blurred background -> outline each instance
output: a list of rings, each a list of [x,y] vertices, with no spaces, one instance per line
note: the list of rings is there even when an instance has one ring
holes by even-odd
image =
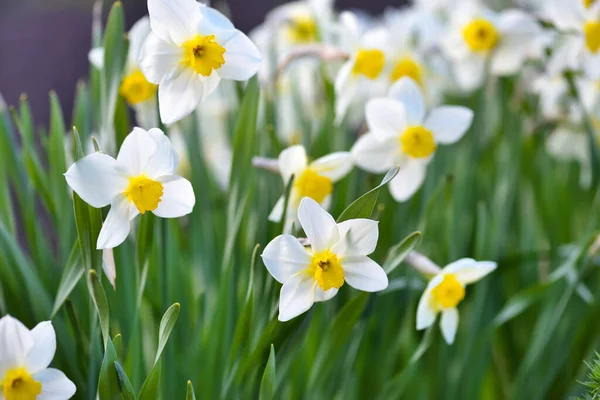
[[[26,92],[33,110],[35,120],[44,125],[48,122],[48,92],[52,89],[56,91],[68,116],[72,107],[74,90],[77,80],[87,76],[88,66],[87,54],[91,44],[93,0],[0,0],[0,92],[9,105],[16,104],[21,94]],[[261,23],[269,9],[286,2],[279,0],[227,0],[234,24],[240,29],[246,32]],[[406,2],[401,0],[336,0],[337,9],[359,9],[371,14],[380,13],[388,6],[397,6]],[[127,30],[138,19],[147,13],[145,0],[123,0],[127,21]],[[103,19],[105,19],[113,0],[104,0]],[[223,4],[216,2],[215,6],[222,9]]]

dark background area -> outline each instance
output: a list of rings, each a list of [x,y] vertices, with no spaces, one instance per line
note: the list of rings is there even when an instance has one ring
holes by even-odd
[[[77,80],[87,75],[88,67],[87,53],[91,45],[92,0],[0,0],[0,92],[9,105],[17,104],[21,94],[26,92],[37,122],[46,125],[48,118],[48,92],[52,89],[56,91],[62,103],[66,115],[70,115],[75,87]],[[279,0],[227,0],[234,24],[245,33],[262,22],[266,13],[275,6],[286,2]],[[373,14],[380,13],[388,6],[395,6],[405,2],[400,0],[336,0],[336,9],[361,9]],[[145,0],[123,0],[127,23],[127,30],[137,20],[147,13]],[[105,19],[113,0],[104,0],[103,17]]]

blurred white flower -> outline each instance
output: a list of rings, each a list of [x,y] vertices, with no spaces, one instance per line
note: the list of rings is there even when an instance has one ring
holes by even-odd
[[[363,32],[356,16],[349,12],[343,12],[339,17],[345,29],[344,39],[350,56],[337,73],[334,84],[336,97],[335,116],[337,123],[341,122],[350,106],[354,102],[368,99],[379,90],[387,86],[385,72],[387,64],[386,52],[387,36],[384,27],[376,28]]]
[[[562,41],[554,51],[548,67],[552,73],[558,73],[567,70],[577,70],[582,69],[589,77],[600,78],[600,2],[594,2],[587,0],[573,0],[569,1],[559,0],[554,0],[548,3],[547,13],[558,29],[564,33]]]
[[[489,63],[489,73],[494,76],[514,75],[518,72],[527,58],[536,39],[541,32],[541,27],[533,17],[522,11],[514,9],[510,9],[497,13],[473,3],[466,3],[456,7],[452,11],[449,30],[441,41],[441,45],[448,58],[453,62],[454,72],[459,86],[462,90],[470,91],[480,87],[486,77],[486,71]]]
[[[27,400],[31,399],[58,400],[65,400],[70,398],[76,393],[76,388],[72,381],[68,379],[62,371],[52,368],[48,368],[55,354],[56,348],[56,336],[51,321],[40,322],[33,330],[27,329],[21,322],[9,315],[7,315],[0,319],[0,398],[8,400]]]
[[[464,258],[449,264],[430,280],[418,304],[416,322],[417,330],[425,329],[434,324],[438,313],[441,313],[440,327],[444,338],[448,344],[453,344],[459,321],[458,305],[465,296],[465,286],[478,281],[497,268],[497,263],[489,261],[476,261],[472,259]]]
[[[162,123],[171,124],[190,114],[203,100],[215,90],[222,78],[243,81],[255,75],[261,62],[261,56],[255,45],[224,16],[214,9],[198,3],[193,0],[148,0],[148,8],[152,30],[143,46],[141,64],[142,71],[149,81],[158,85],[159,107]]]
[[[438,144],[452,144],[459,140],[470,127],[474,113],[466,107],[454,106],[444,106],[427,111],[422,93],[417,84],[411,78],[403,78],[391,86],[388,97],[373,99],[368,102],[366,108],[366,116],[369,132],[359,138],[351,150],[357,166],[369,172],[382,173],[396,165],[400,165],[400,171],[389,185],[393,197],[398,201],[406,201],[417,191],[424,181],[427,165],[433,156]]]
[[[293,174],[294,177],[288,207],[285,213],[285,232],[290,232],[296,216],[296,212],[302,199],[308,197],[317,202],[327,209],[330,203],[333,190],[333,183],[338,181],[345,177],[353,168],[352,155],[348,152],[335,152],[320,158],[310,163],[305,150],[302,145],[295,145],[283,150],[278,157],[279,170],[286,187]],[[278,222],[284,217],[284,206],[285,200],[283,195],[277,202],[269,217],[269,221]]]
[[[388,284],[387,275],[379,265],[368,257],[376,248],[378,237],[378,222],[366,219],[350,220],[337,224],[334,219],[313,200],[309,198],[303,198],[298,209],[298,218],[310,244],[310,249],[304,247],[299,240],[290,235],[281,235],[272,240],[266,247],[261,256],[266,267],[271,275],[282,284],[279,303],[279,321],[287,321],[307,311],[316,302],[329,300],[337,294],[339,288],[346,282],[351,286],[362,291],[372,292],[384,290]]]
[[[148,17],[143,17],[134,24],[128,34],[129,42],[129,46],[127,59],[125,67],[125,75],[121,83],[119,91],[129,105],[133,107],[136,113],[137,124],[145,129],[149,129],[158,125],[158,115],[156,95],[157,87],[155,84],[148,82],[141,70],[139,63],[142,47],[150,31],[150,22]],[[88,55],[89,60],[97,69],[102,69],[104,64],[104,48],[93,48]]]
[[[554,75],[544,74],[533,78],[531,82],[531,90],[539,96],[539,110],[542,116],[548,120],[557,120],[565,117],[569,104],[569,91],[568,84],[563,75]]]
[[[98,152],[88,155],[75,163],[64,173],[68,184],[82,199],[93,207],[99,208],[112,205],[100,232],[97,243],[97,249],[113,248],[122,243],[127,237],[130,231],[130,221],[138,215],[150,211],[162,218],[176,218],[190,213],[195,203],[195,196],[190,182],[183,178],[173,174],[178,165],[178,157],[169,140],[160,129],[155,128],[148,131],[139,128],[135,128],[124,140],[116,160],[108,155]]]

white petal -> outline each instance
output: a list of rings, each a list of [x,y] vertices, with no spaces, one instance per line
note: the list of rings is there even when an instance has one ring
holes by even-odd
[[[202,17],[199,29],[199,33],[204,35],[208,35],[213,34],[217,31],[224,30],[231,30],[235,28],[229,19],[217,10],[202,3],[198,3]]]
[[[156,178],[163,186],[163,195],[156,209],[152,211],[155,215],[164,218],[177,218],[191,213],[196,201],[192,185],[187,179],[174,175],[170,175]]]
[[[126,188],[128,184],[127,178],[121,173],[116,170],[117,162],[111,156],[99,152],[95,152],[79,160],[70,167],[65,174],[66,180],[69,185],[84,201],[94,207],[99,208],[106,206],[111,203],[115,196]]]
[[[179,160],[177,153],[173,147],[169,138],[158,128],[153,128],[148,131],[148,133],[156,143],[156,151],[149,161],[144,171],[147,176],[153,179],[160,176],[173,174],[177,168]]]
[[[496,269],[497,265],[495,262],[489,261],[482,261],[478,262],[472,259],[464,258],[447,265],[442,272],[455,274],[457,280],[465,285],[478,281]]]
[[[129,45],[128,52],[128,68],[135,68],[139,63],[140,57],[144,43],[151,31],[150,22],[149,17],[145,16],[136,22],[128,32]]]
[[[385,272],[381,266],[366,256],[351,256],[342,258],[342,266],[344,273],[344,278],[347,283],[356,289],[368,292],[374,292],[384,290],[388,285],[388,278]]]
[[[314,304],[316,297],[316,291],[317,283],[313,278],[303,273],[301,273],[294,276],[284,283],[280,292],[279,309],[279,320],[285,322],[307,311]]]
[[[279,154],[278,161],[280,172],[284,182],[287,183],[292,175],[296,175],[302,172],[307,167],[308,159],[304,147],[301,145],[294,145],[285,149]]]
[[[509,9],[501,12],[498,22],[498,28],[503,36],[519,36],[523,39],[527,39],[542,32],[540,26],[534,17],[527,13],[517,9]]]
[[[388,170],[397,164],[400,151],[400,141],[396,138],[389,138],[385,140],[381,140],[378,136],[373,133],[369,132],[361,136],[353,146],[351,150],[356,165],[369,172],[376,173],[381,173]]]
[[[490,64],[490,71],[493,75],[500,76],[504,76],[513,75],[519,72],[525,61],[529,47],[529,42],[516,42],[506,41],[506,43],[502,43],[494,52],[491,57]]]
[[[261,256],[266,267],[269,272],[275,279],[281,283],[285,283],[294,275],[308,268],[311,262],[311,257],[297,239],[290,235],[280,235],[272,240],[265,248]]]
[[[116,164],[117,169],[128,176],[133,177],[141,175],[145,173],[150,160],[155,154],[157,150],[157,146],[156,142],[147,131],[136,126],[131,133],[125,138],[122,144],[117,157]]]
[[[181,67],[174,72],[172,77],[167,75],[159,85],[159,107],[161,119],[163,123],[168,125],[176,122],[188,115],[198,107],[199,103],[215,89],[220,79],[218,75],[214,73],[208,78],[196,73],[190,68]]]
[[[406,120],[409,125],[421,125],[426,112],[424,98],[420,88],[410,77],[403,77],[394,83],[389,90],[389,96],[402,104],[405,110]]]
[[[130,231],[130,202],[122,193],[115,198],[106,219],[103,224],[97,240],[97,249],[113,248],[124,242]]]
[[[104,48],[102,47],[98,47],[90,50],[88,54],[88,59],[91,64],[96,68],[100,70],[102,70],[104,65]]]
[[[583,1],[579,0],[573,1],[555,0],[550,2],[546,9],[550,17],[557,26],[558,29],[562,31],[576,30],[580,30],[585,21],[585,15],[586,13]]]
[[[30,350],[34,346],[34,341],[30,332],[21,322],[9,315],[7,315],[0,319],[0,376],[4,376],[5,372],[9,369],[17,368],[23,365]]]
[[[457,308],[452,308],[443,310],[440,323],[440,327],[442,332],[443,337],[448,344],[452,344],[454,342],[455,336],[457,329],[459,320],[459,316]]]
[[[67,378],[67,376],[61,371],[57,369],[49,368],[32,375],[32,378],[42,384],[42,392],[37,396],[36,400],[63,400],[71,398],[76,393],[76,388],[73,382]]]
[[[25,363],[25,367],[29,373],[33,374],[47,368],[50,364],[54,356],[56,349],[56,335],[51,321],[45,321],[40,323],[30,331],[33,341],[33,345],[28,354]]]
[[[183,50],[170,42],[162,39],[154,33],[150,33],[147,38],[143,46],[140,58],[140,67],[144,75],[149,82],[156,84],[161,83],[162,79],[170,73],[173,69],[183,58]]]
[[[401,202],[407,201],[421,186],[425,178],[426,170],[426,163],[419,160],[410,160],[401,166],[399,172],[389,184],[390,191],[395,200]]]
[[[340,236],[340,241],[333,246],[332,252],[341,256],[360,255],[369,255],[375,250],[378,239],[378,222],[370,219],[353,219],[338,224]]]
[[[103,249],[102,254],[102,267],[105,274],[108,279],[114,290],[116,290],[116,269],[113,251],[112,247],[107,249]],[[131,211],[131,204],[130,207],[130,220],[132,219],[131,216],[132,212]],[[135,205],[132,206],[135,208]]]
[[[406,111],[402,103],[390,98],[378,98],[369,100],[366,106],[365,111],[367,124],[371,132],[379,137],[383,140],[392,137],[397,138],[406,130],[407,126]]]
[[[336,296],[339,290],[340,289],[332,288],[326,291],[324,291],[319,287],[317,285],[316,292],[315,302],[322,302],[327,301],[331,299]]]
[[[170,41],[177,45],[180,45],[187,40],[195,36],[197,32],[197,27],[202,18],[200,10],[196,2],[188,0],[148,0],[148,10],[152,31],[161,38],[166,41]]]
[[[284,206],[285,201],[284,197],[280,197],[276,203],[268,217],[268,220],[272,222],[280,222],[282,217],[283,217]]]
[[[139,126],[146,130],[150,129],[159,125],[159,117],[157,105],[157,100],[154,95],[152,98],[146,101],[141,102],[137,104],[133,105],[136,115],[136,121]]]
[[[329,249],[331,246],[339,241],[339,232],[335,221],[332,216],[323,209],[317,202],[310,198],[306,197],[301,200],[298,210],[298,218],[303,229],[309,241],[314,252],[318,252]]]
[[[344,178],[353,168],[353,158],[350,152],[335,152],[320,158],[311,163],[309,167],[320,175],[330,178],[334,183]]]
[[[421,330],[425,329],[432,325],[435,321],[437,313],[431,306],[430,290],[428,285],[428,288],[424,292],[419,301],[417,309],[416,322],[416,329]]]
[[[473,118],[473,111],[465,107],[455,106],[442,106],[431,111],[425,121],[424,126],[433,133],[436,142],[443,144],[451,144],[457,142],[467,131],[471,125]]]
[[[357,80],[351,76],[351,71],[353,67],[354,60],[350,60],[342,66],[335,79],[335,92],[336,96],[335,101],[335,122],[339,125],[344,118],[347,111],[350,105],[353,101],[358,87]]]
[[[234,30],[226,33],[227,37],[224,36],[225,41],[221,43],[221,38],[217,37],[217,42],[221,44],[226,50],[223,56],[225,61],[223,65],[217,70],[218,75],[224,79],[231,79],[240,81],[244,81],[255,75],[259,68],[262,60],[261,54],[258,49],[250,39],[244,34],[238,30]]]
[[[480,87],[484,79],[485,71],[485,58],[481,56],[473,56],[455,63],[454,68],[455,75],[460,88],[466,91],[471,91]]]

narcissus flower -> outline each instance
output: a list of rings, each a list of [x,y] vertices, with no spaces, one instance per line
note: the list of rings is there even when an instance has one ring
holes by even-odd
[[[574,0],[570,1],[554,0],[548,4],[547,13],[559,30],[565,33],[563,42],[555,50],[548,67],[554,74],[567,69],[576,70],[582,68],[590,78],[600,78],[600,2]]]
[[[154,128],[147,131],[140,128],[135,128],[124,140],[116,160],[109,155],[98,152],[88,155],[72,165],[65,174],[66,179],[71,188],[86,202],[94,207],[99,208],[112,205],[100,232],[97,243],[97,249],[113,248],[122,243],[127,237],[130,231],[130,221],[138,215],[150,211],[162,218],[175,218],[190,214],[195,203],[195,196],[190,182],[183,178],[173,174],[178,164],[178,157],[169,140],[160,129]]]
[[[488,62],[490,75],[499,76],[513,75],[517,73],[527,58],[536,39],[541,32],[541,28],[535,19],[526,13],[515,9],[506,10],[500,13],[496,13],[481,6],[474,2],[466,2],[460,6],[456,6],[452,13],[449,32],[442,38],[441,43],[443,50],[453,63],[455,75],[459,85],[464,90],[469,91],[477,88],[483,83]]]
[[[457,305],[465,298],[465,286],[481,279],[494,270],[497,266],[495,262],[487,261],[478,262],[472,259],[464,258],[449,264],[430,280],[418,304],[416,321],[417,329],[420,330],[430,327],[435,321],[438,313],[441,313],[440,327],[444,338],[448,344],[453,344],[459,320]]]
[[[48,368],[54,356],[56,349],[56,339],[54,329],[50,321],[41,322],[30,331],[19,321],[8,314],[0,319],[0,399],[13,400],[28,400],[37,398],[47,400],[63,400],[71,398],[76,393],[76,388],[72,381],[68,379],[62,371],[52,368]]]
[[[388,283],[387,275],[379,265],[368,257],[376,248],[378,237],[378,222],[366,219],[350,220],[337,224],[334,219],[313,200],[309,198],[303,198],[298,211],[298,218],[310,244],[310,248],[303,246],[297,238],[286,234],[278,236],[267,245],[261,257],[270,274],[279,282],[283,284],[280,294],[279,309],[279,321],[287,321],[307,311],[316,302],[329,300],[334,297],[345,282],[356,289],[369,292],[381,291],[387,287]]]
[[[292,224],[296,219],[296,212],[301,200],[305,197],[311,198],[327,209],[333,192],[333,183],[342,179],[350,172],[353,167],[352,155],[348,152],[335,152],[309,163],[304,147],[300,145],[294,145],[282,151],[278,159],[279,168],[285,187],[293,174],[294,178],[291,190],[290,198],[285,216],[286,222],[284,231],[288,232],[292,229]],[[284,217],[284,198],[280,197],[269,217],[269,221],[278,222]]]
[[[438,145],[455,143],[465,134],[472,122],[473,112],[466,107],[452,106],[442,106],[427,112],[422,94],[418,85],[411,78],[402,78],[391,87],[387,98],[370,99],[366,107],[366,116],[369,132],[358,139],[351,151],[358,166],[367,171],[375,173],[385,172],[396,165],[400,166],[399,174],[388,184],[393,197],[398,201],[406,201],[416,192],[424,181],[427,165],[433,156]]]
[[[142,47],[147,37],[151,30],[148,17],[143,17],[133,25],[128,34],[129,42],[129,46],[127,60],[125,67],[125,74],[120,85],[119,92],[136,112],[136,118],[138,125],[146,129],[149,129],[158,125],[158,113],[156,101],[157,86],[149,82],[141,71],[139,61]],[[97,68],[102,69],[104,64],[104,48],[94,48],[90,52],[88,57],[91,63]]]
[[[171,124],[190,114],[203,100],[215,90],[221,79],[247,80],[257,72],[262,57],[255,45],[224,16],[214,9],[198,3],[193,0],[148,0],[148,8],[152,30],[147,39],[142,51],[141,67],[144,74],[149,81],[158,85],[159,105],[161,119],[164,124]]]

